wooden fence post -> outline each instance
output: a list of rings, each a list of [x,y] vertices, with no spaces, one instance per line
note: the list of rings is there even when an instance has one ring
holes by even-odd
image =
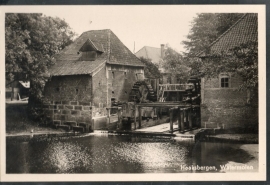
[[[182,111],[180,111],[181,117],[181,132],[184,132],[184,110],[183,109],[179,109]]]
[[[169,108],[170,120],[170,132],[173,133],[173,110],[174,110],[172,107],[170,110]]]
[[[118,107],[118,123],[117,128],[122,129],[122,108],[120,107]]]
[[[138,107],[139,115],[139,128],[141,128],[142,116],[142,111],[140,106]]]
[[[181,129],[181,109],[179,106],[177,110],[178,126],[178,130],[180,133]]]
[[[189,108],[189,112],[188,110],[189,114],[188,115],[189,129],[192,129],[193,125],[192,120],[192,108]]]
[[[107,110],[108,123],[109,125],[110,121],[110,111],[111,109],[110,108],[106,108]]]
[[[136,130],[136,116],[137,110],[137,106],[135,104],[134,109],[135,107],[134,114],[134,128],[135,126],[134,130]]]
[[[187,107],[185,110],[185,116],[186,124],[189,128],[189,112]]]

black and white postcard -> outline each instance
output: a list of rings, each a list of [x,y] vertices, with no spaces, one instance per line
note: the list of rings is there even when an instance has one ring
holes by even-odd
[[[1,42],[1,83],[1,181],[206,181],[266,181],[266,20],[265,5],[96,5],[83,6],[0,6],[1,28],[0,32]]]

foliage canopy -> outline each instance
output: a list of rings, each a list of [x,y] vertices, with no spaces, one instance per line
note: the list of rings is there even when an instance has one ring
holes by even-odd
[[[190,73],[192,75],[201,74],[208,78],[216,77],[221,73],[228,73],[237,74],[242,77],[243,83],[239,86],[239,90],[248,89],[257,91],[258,83],[258,43],[254,41],[248,41],[238,46],[222,52],[213,55],[211,53],[201,61],[196,55],[204,50],[207,54],[208,52],[209,45],[232,26],[243,14],[238,14],[234,13],[224,14],[220,13],[218,14],[214,14],[202,13],[204,14],[199,14],[194,19],[192,23],[192,27],[188,36],[187,35],[188,40],[183,42],[188,52],[185,56],[187,62],[189,67],[191,68]]]
[[[233,13],[200,13],[202,14],[197,14],[197,18],[196,16],[191,23],[191,28],[187,37],[188,40],[183,41],[184,46],[187,50],[187,52],[189,56],[193,56],[205,49],[207,47],[236,22],[243,14]]]
[[[177,82],[180,83],[185,83],[188,79],[190,75],[190,68],[187,63],[185,58],[179,53],[172,49],[173,48],[168,47],[165,52],[165,55],[163,60],[162,67],[164,68],[165,72],[171,74],[172,77],[176,77]]]
[[[203,61],[203,63],[200,68],[201,72],[207,77],[210,78],[215,77],[221,73],[228,73],[237,74],[242,77],[243,83],[239,87],[240,90],[245,89],[257,89],[258,85],[258,41],[249,41],[227,51],[206,57]]]
[[[53,56],[65,47],[71,43],[75,34],[64,20],[57,18],[48,17],[41,14],[27,14],[7,13],[5,19],[5,55],[6,81],[10,82],[14,80],[31,81],[30,96],[37,100],[40,100],[45,83],[47,79],[45,75],[49,66],[53,65]]]
[[[41,14],[30,14],[8,13],[5,17],[5,57],[6,83],[9,83],[15,80],[30,81],[29,100],[28,104],[29,116],[34,119],[40,119],[42,115],[42,111],[37,108],[35,104],[41,104],[42,102],[43,92],[45,84],[48,79],[48,75],[46,76],[49,67],[54,64],[54,60],[53,56],[65,47],[71,43],[75,34],[64,20],[57,18],[48,17]]]
[[[159,69],[158,71],[158,66],[157,66],[151,62],[151,59],[147,59],[143,57],[140,57],[141,62],[144,64],[145,64],[146,68],[145,66],[145,76],[148,78],[154,78],[152,79],[160,78],[161,76]]]

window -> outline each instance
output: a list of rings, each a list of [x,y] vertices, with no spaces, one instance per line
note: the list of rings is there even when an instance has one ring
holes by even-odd
[[[220,77],[220,87],[223,88],[230,88],[230,76],[226,74],[221,74]]]
[[[229,78],[227,77],[222,77],[221,80],[221,87],[224,88],[229,87]]]

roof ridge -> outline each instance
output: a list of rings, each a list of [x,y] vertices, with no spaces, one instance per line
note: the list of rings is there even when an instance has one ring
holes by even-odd
[[[145,48],[145,46],[143,47],[134,54],[136,54]]]
[[[161,48],[150,46],[145,46],[143,47],[148,47],[157,49],[161,49]]]
[[[84,33],[96,31],[112,31],[109,29],[100,29],[96,30],[92,30],[84,31],[82,34]]]

